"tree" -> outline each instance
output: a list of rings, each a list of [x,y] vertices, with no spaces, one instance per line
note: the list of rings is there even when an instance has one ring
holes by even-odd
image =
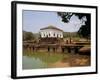
[[[62,22],[67,23],[68,23],[73,15],[78,16],[79,19],[82,20],[84,16],[85,18],[86,16],[87,21],[86,19],[85,25],[82,25],[79,30],[78,33],[79,35],[86,38],[90,38],[91,34],[90,36],[91,32],[90,29],[91,31],[91,19],[90,14],[85,13],[87,14],[83,13],[78,13],[64,12],[57,12],[58,16],[60,16],[62,20]],[[83,19],[83,21],[84,21],[84,20]]]
[[[33,40],[34,38],[34,36],[32,32],[29,32],[23,31],[23,40],[25,41],[29,40]]]

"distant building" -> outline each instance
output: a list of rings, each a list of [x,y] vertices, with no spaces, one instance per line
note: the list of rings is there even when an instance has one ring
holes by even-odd
[[[41,28],[39,34],[40,32],[40,43],[47,43],[48,45],[48,43],[52,44],[59,43],[63,38],[63,30],[60,29],[50,25],[50,26],[43,28]]]
[[[59,29],[59,28],[52,26],[47,26],[49,27],[41,28],[40,31],[40,37],[43,38],[63,38],[63,30]]]

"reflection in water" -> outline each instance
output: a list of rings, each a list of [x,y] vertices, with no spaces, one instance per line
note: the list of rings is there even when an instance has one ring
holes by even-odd
[[[24,49],[23,55],[23,59],[22,63],[23,69],[34,69],[45,68],[49,68],[64,67],[68,67],[83,66],[90,66],[90,56],[84,55],[75,54],[63,53],[56,53],[42,52],[35,52],[25,51]]]
[[[41,68],[45,68],[46,66],[47,65],[38,58],[37,59],[33,57],[34,58],[30,57],[32,58],[25,56],[23,56],[23,69],[30,69]]]

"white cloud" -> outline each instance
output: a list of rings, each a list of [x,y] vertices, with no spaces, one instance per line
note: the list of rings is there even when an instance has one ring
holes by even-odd
[[[82,19],[79,19],[78,16],[74,15],[73,15],[68,23],[64,24],[65,27],[66,25],[66,30],[64,31],[69,32],[77,32],[83,24],[84,26],[86,21],[87,21],[86,16],[82,17]]]

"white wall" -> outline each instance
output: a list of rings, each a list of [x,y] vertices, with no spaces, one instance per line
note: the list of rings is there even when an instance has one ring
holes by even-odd
[[[63,32],[58,30],[50,29],[46,29],[44,30],[40,30],[40,34],[42,38],[49,36],[47,37],[57,37],[58,35],[59,38],[63,38]],[[55,34],[55,35],[54,36],[54,34]]]
[[[11,38],[11,21],[10,6],[10,1],[12,0],[0,0],[0,80],[11,80],[10,75],[11,65],[10,67],[11,63],[11,40],[10,42]],[[64,76],[60,77],[42,78],[28,79],[25,80],[100,80],[100,68],[99,69],[99,74],[84,75],[66,76],[62,77]],[[79,4],[88,5],[98,5],[99,7],[99,15],[98,17],[100,22],[100,0],[32,0],[30,1],[35,1],[40,2],[38,1],[44,2],[57,3],[72,4],[77,4],[81,5]],[[100,37],[99,35],[98,41],[100,41]],[[99,47],[100,48],[100,42],[98,42]],[[98,57],[100,57],[100,55],[100,54],[98,54]],[[100,27],[99,28],[98,26],[98,30],[100,30]],[[99,67],[100,67],[100,63],[99,61]],[[99,33],[100,35],[100,31],[98,31]],[[100,53],[100,49],[99,50],[99,52],[98,53]],[[99,27],[100,25],[100,23],[99,25],[98,23]],[[98,59],[100,61],[100,58]],[[25,1],[27,0],[23,0]]]

